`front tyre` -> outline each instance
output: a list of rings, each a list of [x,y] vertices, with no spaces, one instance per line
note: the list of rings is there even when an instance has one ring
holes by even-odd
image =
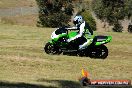
[[[46,44],[44,48],[45,52],[48,54],[54,55],[55,54],[60,54],[61,52],[60,53],[59,48],[49,42],[47,43]]]

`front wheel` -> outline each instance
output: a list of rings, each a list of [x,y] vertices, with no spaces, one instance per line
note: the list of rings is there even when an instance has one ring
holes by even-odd
[[[52,54],[52,55],[56,54],[60,54],[61,53],[58,47],[57,47],[49,42],[47,43],[46,44],[44,48],[45,52],[48,54]]]

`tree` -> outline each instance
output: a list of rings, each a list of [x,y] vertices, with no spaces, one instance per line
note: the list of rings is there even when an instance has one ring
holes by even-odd
[[[37,26],[46,27],[58,27],[63,26],[68,24],[69,20],[70,19],[73,12],[73,7],[71,3],[71,0],[36,0],[39,8],[39,20]]]
[[[118,32],[122,32],[122,27],[120,21],[121,20],[122,20],[126,17],[130,18],[132,14],[131,9],[132,8],[130,4],[131,3],[132,5],[132,1],[130,0],[93,0],[92,5],[94,11],[98,18],[102,20],[103,21],[107,21],[109,24],[114,26],[113,31]]]
[[[126,0],[126,4],[125,11],[127,12],[125,12],[129,20],[130,19],[132,23],[132,17],[131,19],[132,15],[132,0]]]

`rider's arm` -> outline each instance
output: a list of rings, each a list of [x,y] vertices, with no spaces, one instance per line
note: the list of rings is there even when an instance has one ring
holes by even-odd
[[[70,28],[65,28],[68,30],[78,30],[78,27],[72,27]]]

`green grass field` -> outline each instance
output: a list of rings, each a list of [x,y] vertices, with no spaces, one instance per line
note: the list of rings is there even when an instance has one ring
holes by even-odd
[[[47,28],[40,28],[34,27],[20,26],[14,25],[0,24],[0,87],[5,86],[2,88],[20,88],[24,87],[29,88],[53,88],[57,87],[60,88],[77,88],[81,87],[79,84],[78,78],[81,76],[81,69],[84,68],[90,72],[90,78],[93,79],[128,79],[132,80],[132,38],[132,34],[126,33],[101,32],[97,34],[110,35],[114,38],[113,39],[111,43],[107,44],[107,46],[109,50],[109,56],[105,60],[97,59],[93,59],[86,57],[67,56],[65,55],[48,55],[43,51],[43,47],[50,38],[50,36],[53,31],[53,29]]]

